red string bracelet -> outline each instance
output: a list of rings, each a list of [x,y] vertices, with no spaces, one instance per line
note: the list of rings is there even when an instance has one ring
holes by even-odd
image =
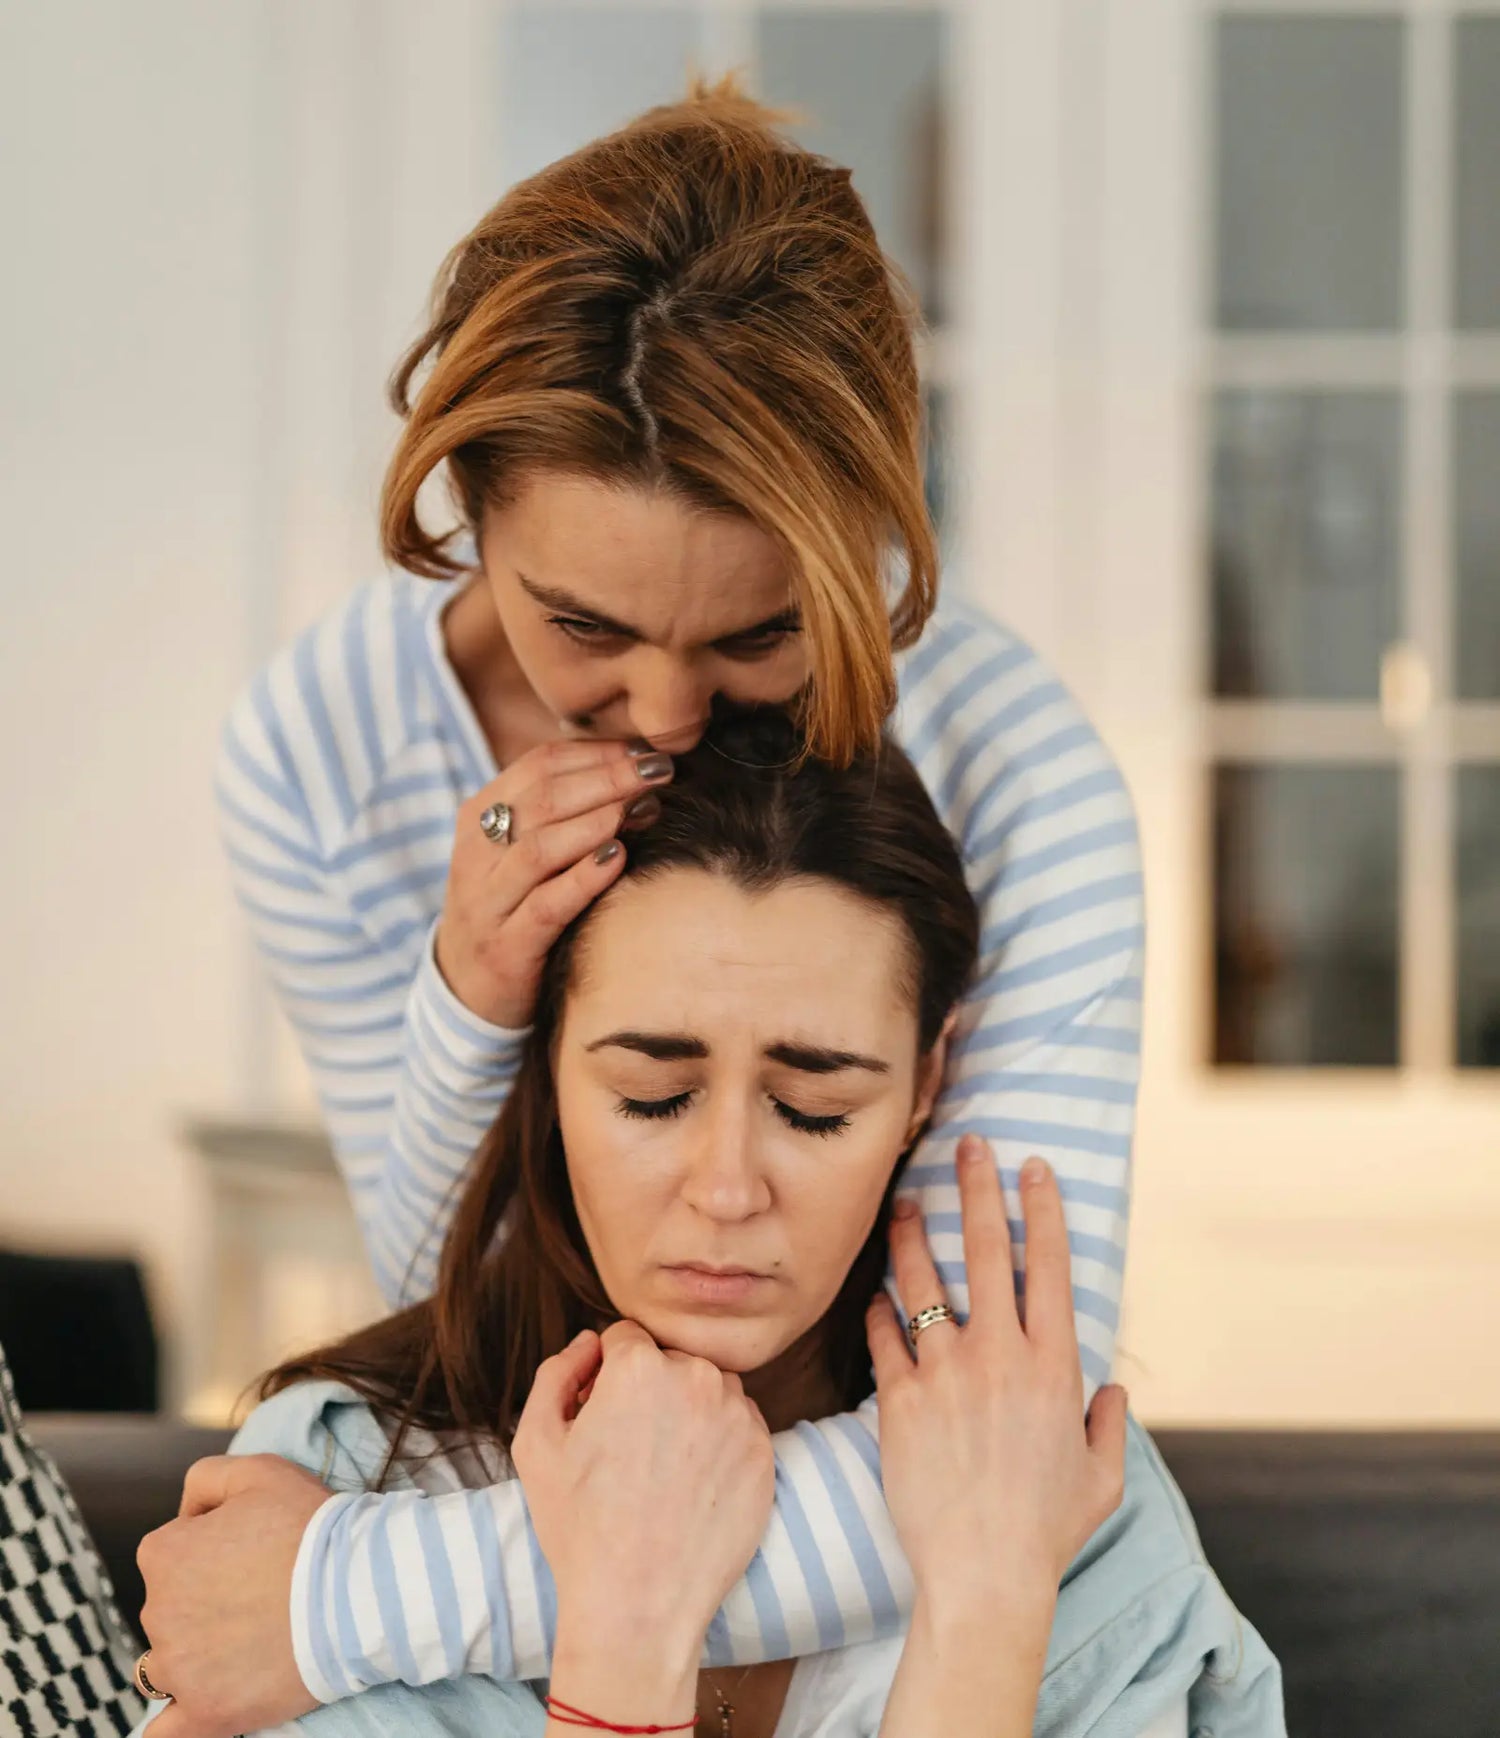
[[[547,1695],[543,1698],[548,1713],[561,1723],[620,1734],[651,1735],[690,1730],[697,1722],[696,1715],[687,1721],[674,1725],[645,1724],[641,1725],[618,1724],[596,1717]]]

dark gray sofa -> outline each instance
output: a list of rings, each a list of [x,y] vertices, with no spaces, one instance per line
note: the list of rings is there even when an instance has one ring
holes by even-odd
[[[1370,1434],[1162,1431],[1156,1437],[1192,1507],[1210,1560],[1241,1610],[1256,1624],[1283,1663],[1291,1738],[1500,1738],[1500,1433]],[[53,1455],[70,1483],[109,1566],[122,1607],[134,1622],[142,1599],[133,1553],[140,1535],[174,1515],[185,1467],[198,1456],[220,1451],[228,1437],[152,1417],[32,1415],[31,1436]]]

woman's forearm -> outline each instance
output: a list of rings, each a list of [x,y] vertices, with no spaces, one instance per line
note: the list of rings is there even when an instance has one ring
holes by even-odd
[[[1008,1599],[1002,1608],[987,1598],[960,1599],[951,1596],[940,1604],[919,1594],[880,1730],[883,1738],[1030,1738],[1045,1661],[1056,1592],[1041,1590],[1033,1600]]]

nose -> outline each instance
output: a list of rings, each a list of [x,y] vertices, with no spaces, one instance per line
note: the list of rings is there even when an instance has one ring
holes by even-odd
[[[707,673],[696,668],[690,660],[680,655],[652,650],[651,656],[632,673],[628,701],[630,730],[668,753],[684,753],[696,745],[708,726],[714,689]]]
[[[723,1223],[736,1223],[768,1209],[772,1197],[759,1157],[752,1105],[725,1100],[710,1105],[696,1123],[694,1147],[689,1155],[681,1192],[684,1200],[706,1218]]]

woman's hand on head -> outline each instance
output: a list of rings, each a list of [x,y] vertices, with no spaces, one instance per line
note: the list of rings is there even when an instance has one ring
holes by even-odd
[[[529,751],[459,808],[445,899],[436,939],[437,964],[448,986],[471,1012],[495,1025],[514,1029],[530,1023],[539,977],[548,951],[569,922],[614,881],[625,864],[619,833],[649,825],[661,808],[652,791],[671,779],[672,760],[641,743],[559,741]],[[510,835],[502,844],[490,838],[481,825],[481,815],[498,803],[511,810]]]
[[[628,1646],[623,1624],[642,1646],[694,1667],[711,1618],[753,1557],[769,1522],[774,1496],[774,1456],[765,1420],[736,1377],[708,1361],[659,1347],[637,1323],[623,1320],[598,1335],[588,1331],[540,1367],[511,1448],[535,1528],[558,1588],[559,1634],[571,1626]]]
[[[149,1727],[152,1738],[230,1738],[297,1718],[318,1706],[299,1674],[293,1650],[290,1615],[292,1572],[307,1523],[331,1493],[309,1472],[275,1455],[215,1456],[195,1463],[187,1473],[178,1518],[144,1536],[137,1553],[146,1595],[140,1620],[152,1653],[147,1670],[152,1683],[175,1698]]]
[[[941,1320],[919,1333],[915,1358],[888,1296],[879,1294],[868,1312],[867,1329],[878,1389],[882,1472],[886,1496],[922,1602],[1021,1613],[1032,1606],[1050,1622],[1051,1604],[1066,1566],[1122,1499],[1126,1410],[1124,1390],[1115,1385],[1099,1390],[1085,1422],[1066,1225],[1056,1179],[1044,1163],[1023,1171],[1021,1190],[1026,1225],[1024,1325],[1017,1308],[1005,1203],[993,1157],[985,1142],[966,1136],[958,1164],[971,1313],[967,1324]],[[892,1220],[890,1240],[896,1282],[909,1317],[945,1298],[914,1203],[911,1213]]]

